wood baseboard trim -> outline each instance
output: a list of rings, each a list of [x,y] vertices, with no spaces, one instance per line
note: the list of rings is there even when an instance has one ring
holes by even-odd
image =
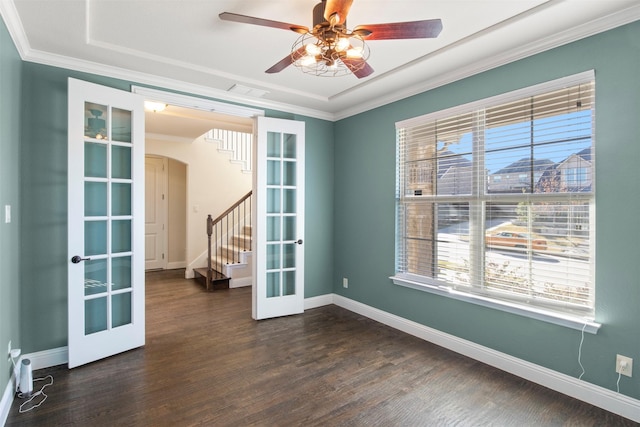
[[[348,310],[359,314],[404,332],[515,375],[590,404],[630,419],[636,422],[640,422],[640,400],[635,399],[561,373],[477,344],[406,319],[333,293],[333,303]]]

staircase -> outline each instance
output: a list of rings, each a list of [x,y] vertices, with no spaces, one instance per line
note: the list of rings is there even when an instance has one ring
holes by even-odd
[[[207,222],[208,249],[207,258],[207,267],[193,269],[196,279],[202,283],[206,290],[210,291],[235,287],[230,281],[239,282],[240,286],[250,284],[251,276],[252,236],[251,211],[252,193],[250,192],[214,220],[211,215],[208,215]]]
[[[221,129],[212,129],[205,134],[205,140],[217,144],[218,151],[222,153],[227,153],[230,157],[230,162],[241,165],[242,173],[251,173],[252,167],[252,147],[253,135],[250,133],[232,131]]]

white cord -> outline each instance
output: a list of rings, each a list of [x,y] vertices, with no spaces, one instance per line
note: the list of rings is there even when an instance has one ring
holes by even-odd
[[[44,390],[48,386],[53,385],[54,380],[52,375],[47,375],[46,377],[34,379],[33,382],[39,381],[43,381],[50,378],[51,382],[44,384],[40,390],[32,394],[29,399],[22,403],[19,408],[19,413],[24,413],[34,409],[40,406],[48,397]],[[45,396],[42,400],[35,405],[30,407],[27,409],[22,409],[25,405],[31,402],[39,395]],[[18,397],[20,398],[27,397],[20,393],[19,392]]]
[[[617,392],[620,393],[620,389],[619,385],[622,373],[620,369],[619,372],[618,378],[616,384],[617,388]]]
[[[581,335],[581,339],[579,347],[578,356],[578,361],[579,365],[582,370],[581,375],[577,378],[580,380],[585,373],[585,371],[584,367],[581,362],[582,347],[584,340],[584,334],[587,323],[585,322],[582,329]]]

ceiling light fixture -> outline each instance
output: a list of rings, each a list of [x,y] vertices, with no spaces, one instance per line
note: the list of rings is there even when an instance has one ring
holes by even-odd
[[[144,103],[145,109],[151,111],[156,112],[160,112],[164,110],[167,106],[167,104],[161,102],[145,101]]]
[[[340,16],[336,13],[331,16],[329,22],[325,21],[322,15],[324,11],[324,2],[319,5],[323,9],[318,11],[314,10],[314,28],[310,31],[302,27],[298,32],[303,33],[293,45],[291,53],[291,62],[305,73],[317,76],[335,77],[342,76],[357,72],[367,66],[367,60],[370,53],[369,48],[364,41],[363,36],[368,36],[367,32],[347,30],[346,21],[340,25]],[[297,28],[292,28],[295,32]]]

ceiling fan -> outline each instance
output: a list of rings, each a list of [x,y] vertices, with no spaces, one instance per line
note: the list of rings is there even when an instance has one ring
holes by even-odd
[[[359,25],[352,30],[347,29],[346,18],[353,0],[322,0],[313,8],[313,28],[310,29],[304,26],[227,12],[219,13],[219,18],[223,20],[289,30],[299,33],[300,37],[293,45],[291,53],[268,69],[265,73],[278,73],[292,64],[300,68],[304,72],[320,76],[336,76],[353,74],[358,78],[365,78],[375,71],[367,62],[369,55],[369,49],[365,41],[380,40],[427,38],[436,38],[442,30],[442,23],[440,19],[435,19],[405,22]]]

